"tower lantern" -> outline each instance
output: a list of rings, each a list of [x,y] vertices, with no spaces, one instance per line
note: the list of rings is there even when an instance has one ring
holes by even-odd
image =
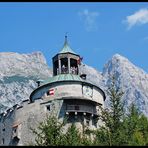
[[[68,43],[67,36],[66,34],[65,36],[65,40],[64,45],[60,52],[57,54],[52,58],[53,66],[53,76],[61,74],[73,74],[78,75],[79,73],[79,66],[80,62],[77,62],[80,60],[80,56],[73,51],[70,47]]]

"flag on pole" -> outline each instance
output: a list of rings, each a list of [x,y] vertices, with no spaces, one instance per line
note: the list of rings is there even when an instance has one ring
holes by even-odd
[[[79,59],[77,61],[78,65],[81,65],[81,61],[83,60],[83,57],[79,57]]]
[[[49,95],[54,95],[54,89],[50,89],[49,91]]]

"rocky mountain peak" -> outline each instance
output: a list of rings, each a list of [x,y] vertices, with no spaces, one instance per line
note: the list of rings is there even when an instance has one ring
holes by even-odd
[[[148,115],[148,107],[147,109],[148,103],[148,75],[145,71],[140,68],[136,66],[126,58],[118,54],[115,54],[105,65],[103,69],[103,76],[105,77],[106,81],[105,80],[105,85],[108,86],[110,82],[110,78],[109,80],[110,75],[115,75],[116,78],[118,82],[118,84],[122,89],[125,93],[124,94],[123,100],[125,100],[126,106],[128,106],[132,103],[135,103],[138,107],[144,114]]]
[[[51,76],[52,76],[52,72],[46,63],[46,60],[44,56],[41,52],[36,52],[27,54],[23,54],[11,52],[1,52],[0,55],[0,112],[2,112],[8,108],[12,107],[14,105],[19,103],[24,100],[28,99],[30,94],[37,86],[36,81],[39,79],[45,79]]]
[[[23,54],[11,52],[4,52],[0,53],[0,67],[1,71],[0,72],[0,77],[7,76],[19,75],[24,76],[34,76],[43,78],[49,76],[51,76],[51,72],[50,72],[48,67],[46,63],[47,63],[45,58],[41,52],[36,52],[29,54]]]

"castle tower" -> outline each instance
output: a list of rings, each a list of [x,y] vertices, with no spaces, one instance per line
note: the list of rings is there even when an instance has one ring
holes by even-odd
[[[13,111],[7,111],[7,114],[0,116],[0,145],[27,145],[35,142],[35,135],[31,132],[30,128],[37,128],[40,122],[41,122],[47,118],[47,115],[55,114],[60,121],[64,120],[65,116],[68,119],[65,128],[67,128],[73,123],[82,131],[86,127],[92,129],[96,129],[102,124],[99,118],[100,113],[99,110],[99,106],[104,106],[105,94],[103,90],[99,87],[88,81],[84,74],[81,74],[79,68],[81,64],[80,56],[73,51],[70,47],[67,40],[67,36],[65,36],[65,40],[64,45],[61,51],[52,58],[53,66],[53,77],[49,77],[49,78],[45,80],[41,80],[37,81],[38,85],[36,89],[32,92],[31,92],[29,100],[26,98],[27,100],[22,101],[22,104],[14,106]]]
[[[103,106],[104,105],[105,95],[101,88],[87,81],[85,74],[81,74],[79,69],[80,63],[81,65],[80,55],[76,54],[71,48],[68,43],[67,38],[67,36],[65,36],[65,40],[64,45],[61,51],[55,55],[52,59],[53,67],[53,77],[50,78],[46,80],[35,90],[31,93],[30,98],[31,102],[35,102],[36,100],[41,99],[44,101],[49,102],[53,102],[46,106],[52,110],[52,105],[54,104],[54,109],[59,120],[63,120],[65,116],[68,117],[68,123],[76,123],[80,129],[83,129],[83,125],[87,126],[91,128],[96,129],[100,123],[99,118],[99,109],[98,111],[99,106]]]

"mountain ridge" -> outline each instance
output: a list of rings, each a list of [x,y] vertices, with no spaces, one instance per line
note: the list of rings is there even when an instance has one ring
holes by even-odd
[[[29,98],[30,93],[37,87],[36,81],[39,79],[45,79],[52,76],[52,69],[48,67],[47,62],[43,54],[39,51],[27,54],[23,54],[12,52],[5,53],[5,52],[0,53],[0,69],[2,69],[0,72],[0,107],[3,108],[1,112],[5,110],[13,105],[22,101]],[[143,113],[148,116],[148,108],[147,110],[148,102],[148,74],[142,69],[136,66],[125,57],[118,54],[114,54],[105,64],[102,72],[100,72],[94,68],[83,63],[80,67],[80,71],[87,74],[87,80],[91,82],[100,87],[105,91],[110,82],[109,76],[114,73],[118,79],[118,84],[125,92],[123,99],[126,103],[126,107],[130,105],[133,101]],[[106,100],[108,100],[108,96],[107,98]]]

